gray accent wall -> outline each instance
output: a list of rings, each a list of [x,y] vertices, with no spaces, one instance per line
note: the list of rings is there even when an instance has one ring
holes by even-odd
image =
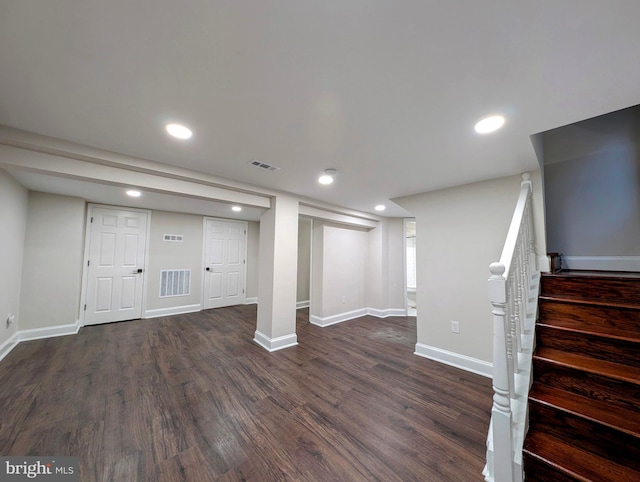
[[[611,256],[640,256],[640,156],[632,145],[622,144],[614,148],[594,154],[545,165],[545,190],[548,248],[550,252],[561,252],[568,256],[606,257]]]

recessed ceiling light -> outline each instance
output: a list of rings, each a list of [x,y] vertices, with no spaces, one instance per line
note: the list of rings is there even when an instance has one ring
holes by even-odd
[[[172,123],[165,126],[167,133],[176,138],[185,140],[191,138],[193,134],[191,130],[187,127],[179,124]]]
[[[133,197],[139,197],[141,196],[141,192],[136,190],[127,190],[126,193],[128,196]]]
[[[242,211],[242,207],[238,206],[232,206],[232,211],[237,212],[238,212]]]
[[[334,176],[336,175],[337,171],[334,169],[326,169],[323,174],[318,179],[319,184],[328,185],[334,182]]]
[[[380,205],[376,205],[375,208],[376,211],[384,211],[386,208],[386,206],[381,204]]]
[[[332,176],[326,174],[319,177],[318,181],[320,184],[327,185],[331,184],[334,180]]]
[[[503,126],[505,122],[505,118],[500,115],[494,115],[483,118],[475,124],[474,128],[477,133],[482,134],[490,133],[495,131],[499,129]]]

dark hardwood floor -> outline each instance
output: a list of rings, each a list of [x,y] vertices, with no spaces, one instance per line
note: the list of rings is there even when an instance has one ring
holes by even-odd
[[[210,310],[193,314],[86,327],[77,335],[25,342],[16,347],[0,364],[0,455],[72,455],[79,456],[81,481],[266,481],[277,480],[481,481],[492,396],[491,380],[413,355],[416,329],[415,318],[361,318],[321,329],[308,323],[308,310],[298,310],[298,346],[270,353],[252,342],[257,308],[253,305]]]

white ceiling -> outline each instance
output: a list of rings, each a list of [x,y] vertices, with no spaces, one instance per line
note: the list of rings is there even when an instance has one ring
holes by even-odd
[[[530,135],[639,103],[640,2],[636,0],[542,0],[537,2],[401,0],[181,0],[49,0],[0,0],[0,124],[83,144],[289,192],[368,212],[378,203],[388,203],[387,215],[408,215],[388,199],[513,174],[538,167]],[[499,133],[482,137],[472,131],[475,121],[489,113],[504,113],[508,123]],[[187,123],[195,136],[184,143],[167,138],[162,128],[167,120]],[[338,169],[337,182],[327,187],[316,182],[319,173],[328,167]],[[255,158],[282,168],[273,174],[248,166]]]

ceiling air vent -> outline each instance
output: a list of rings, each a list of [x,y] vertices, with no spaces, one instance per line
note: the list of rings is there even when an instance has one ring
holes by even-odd
[[[280,169],[279,167],[268,164],[258,160],[252,160],[248,163],[255,167],[261,168],[270,171],[276,171]]]

